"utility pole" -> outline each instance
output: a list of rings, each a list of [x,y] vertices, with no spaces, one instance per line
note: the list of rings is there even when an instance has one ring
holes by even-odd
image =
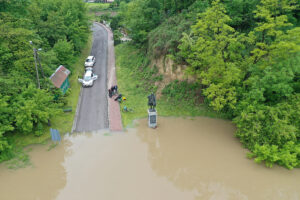
[[[37,55],[36,57],[37,53],[37,49],[33,47],[33,49],[35,64],[36,73],[37,81],[38,89],[40,89],[40,84],[38,71],[37,64]],[[32,46],[33,46],[33,42],[31,41],[29,41]]]
[[[43,78],[45,78],[44,72],[41,64],[39,55],[36,50],[37,61],[38,59],[39,67],[40,67]],[[37,49],[40,50],[42,49]]]

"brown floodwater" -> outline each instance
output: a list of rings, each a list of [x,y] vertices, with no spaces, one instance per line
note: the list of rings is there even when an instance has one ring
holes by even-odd
[[[65,200],[80,200],[84,199],[91,200],[183,200],[216,199],[275,199],[300,199],[300,170],[296,169],[291,171],[281,167],[267,168],[246,158],[246,151],[234,136],[235,127],[228,121],[206,118],[201,118],[192,119],[172,118],[159,118],[159,125],[157,129],[148,129],[146,119],[139,120],[136,128],[129,129],[126,133],[107,133],[103,132],[66,135],[61,144],[48,152],[48,145],[35,145],[30,153],[32,166],[16,170],[9,170],[4,165],[0,165],[0,200],[46,200],[50,199]]]

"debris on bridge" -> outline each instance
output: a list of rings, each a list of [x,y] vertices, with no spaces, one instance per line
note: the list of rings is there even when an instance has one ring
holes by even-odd
[[[52,141],[53,141],[57,142],[56,141],[60,142],[61,141],[61,137],[59,131],[56,129],[54,129],[50,128],[50,132]]]

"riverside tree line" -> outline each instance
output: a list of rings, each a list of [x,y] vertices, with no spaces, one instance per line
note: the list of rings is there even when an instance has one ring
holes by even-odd
[[[256,162],[263,162],[270,167],[275,163],[291,169],[300,166],[300,26],[300,0],[294,0],[158,0],[133,0],[128,3],[120,1],[120,14],[112,19],[112,28],[116,30],[119,26],[125,28],[135,45],[142,49],[149,58],[157,58],[163,56],[171,57],[178,64],[188,65],[186,72],[195,76],[198,84],[202,89],[201,93],[205,98],[205,103],[218,112],[227,114],[237,126],[236,135],[246,148],[250,149],[249,157],[255,158]]]
[[[72,71],[72,64],[82,48],[86,43],[89,32],[89,25],[85,5],[82,0],[2,0],[0,3],[0,161],[8,159],[12,156],[13,144],[9,136],[15,134],[33,134],[37,136],[44,133],[49,119],[50,119],[61,112],[63,103],[63,97],[58,90],[54,88],[49,82],[49,77],[59,65],[64,65]],[[34,65],[33,48],[43,48],[39,53],[42,64],[44,76],[41,77],[41,89],[37,88],[36,72]],[[33,41],[33,46],[28,42]]]

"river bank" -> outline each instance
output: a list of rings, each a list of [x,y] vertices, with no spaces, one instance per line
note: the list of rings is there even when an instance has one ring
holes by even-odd
[[[157,89],[155,82],[163,79],[163,75],[156,73],[156,69],[150,68],[147,64],[149,62],[141,52],[135,47],[129,43],[125,43],[115,46],[116,59],[117,77],[119,89],[119,92],[123,94],[127,99],[125,102],[121,103],[121,109],[125,106],[133,111],[131,112],[121,112],[122,116],[122,120],[124,127],[132,124],[133,120],[136,119],[147,117],[148,101],[147,97],[151,92],[155,92]],[[173,88],[171,89],[174,94],[174,98],[169,95],[162,95],[157,101],[157,110],[159,116],[179,116],[183,117],[194,116],[205,116],[215,118],[226,118],[226,114],[214,112],[204,104],[196,101],[198,100],[191,95],[188,99],[187,97],[189,92],[194,92],[193,89],[187,88],[190,86],[183,86],[180,88]],[[181,97],[176,97],[176,95],[184,95]]]

